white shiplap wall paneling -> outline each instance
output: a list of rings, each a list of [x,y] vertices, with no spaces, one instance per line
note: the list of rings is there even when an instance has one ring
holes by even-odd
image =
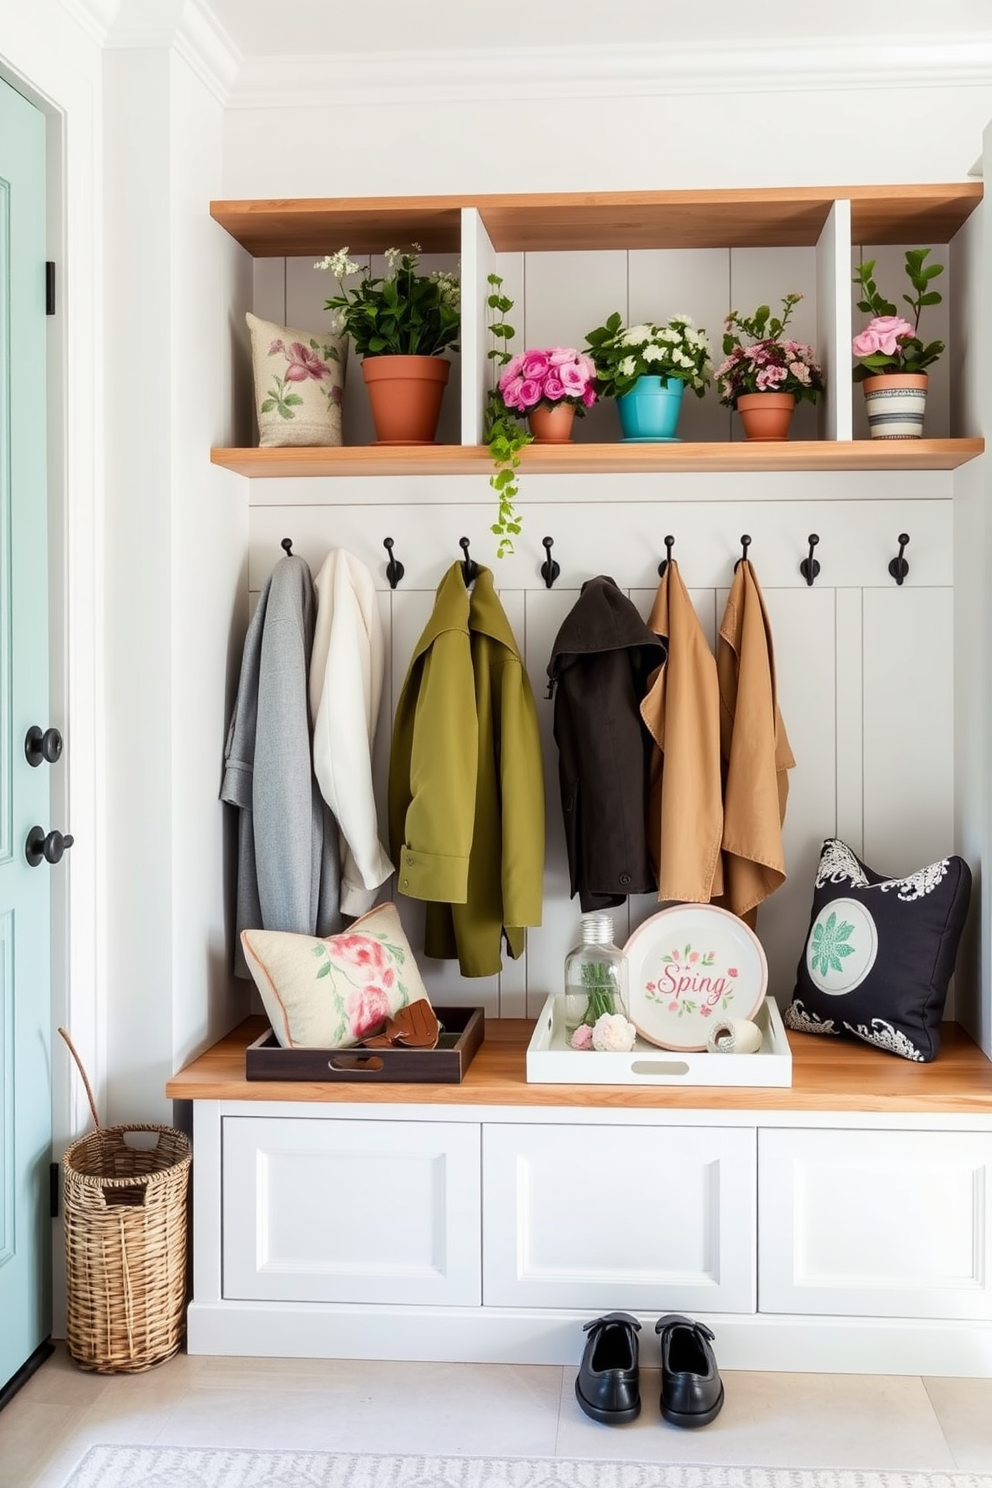
[[[941,305],[924,307],[920,323],[921,337],[925,343],[943,339],[948,349],[941,358],[927,369],[929,379],[924,434],[927,438],[945,438],[950,436],[950,370],[954,355],[954,346],[950,339],[953,286],[951,257],[947,245],[936,244],[932,248],[930,261],[944,264],[944,273],[938,277],[933,286],[943,297]],[[905,250],[928,245],[915,242],[904,245],[855,245],[852,252],[852,280],[855,269],[862,260],[876,259],[874,277],[880,293],[896,306],[897,313],[913,320],[908,306],[902,296],[914,293],[905,272]],[[854,438],[868,438],[868,430],[861,385],[852,383]],[[869,316],[856,308],[861,289],[852,283],[851,294],[853,335],[858,333],[868,322]],[[855,365],[852,354],[850,366]]]
[[[851,393],[850,371],[851,307],[848,270],[851,246],[851,206],[848,200],[833,203],[816,248],[817,281],[815,346],[823,369],[826,391],[818,406],[822,409],[818,419],[820,438],[849,440],[852,436]]]
[[[859,856],[863,856],[864,840],[863,800],[864,796],[864,668],[863,645],[863,591],[859,588],[837,588],[836,593],[836,654],[840,660],[834,685],[839,723],[837,734],[837,805],[836,834]]]
[[[894,585],[885,589],[864,590],[864,698],[863,711],[865,859],[874,869],[892,875],[910,872],[954,850],[953,673],[953,598],[951,588],[911,589]]]
[[[767,304],[774,315],[780,313],[782,296],[793,291],[805,297],[795,309],[788,329],[796,340],[814,343],[817,335],[817,275],[816,252],[815,248],[779,248],[775,249],[734,249],[731,255],[731,284],[727,309],[734,309],[744,316],[750,316],[759,305]],[[815,404],[803,403],[798,405],[792,423],[790,437],[798,440],[815,439],[817,435],[817,413]],[[744,438],[738,417],[732,425],[734,439]]]
[[[629,323],[667,321],[673,314],[690,314],[695,326],[707,331],[715,371],[722,360],[723,321],[729,307],[731,250],[725,249],[701,249],[693,250],[642,250],[629,252]],[[688,391],[684,397],[678,425],[678,436],[685,441],[725,441],[731,437],[732,412],[720,404],[716,385],[712,382],[701,400]],[[619,417],[614,415],[615,438],[619,435]]]
[[[589,253],[567,252],[533,252],[525,255],[525,314],[522,328],[518,319],[518,335],[513,344],[513,350],[554,345],[573,346],[581,351],[588,331],[604,323],[613,310],[628,318],[628,252],[621,250],[606,250]],[[572,425],[574,442],[615,442],[619,432],[615,409],[606,402],[595,405]]]

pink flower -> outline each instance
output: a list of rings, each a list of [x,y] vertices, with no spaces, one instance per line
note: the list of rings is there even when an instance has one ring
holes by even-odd
[[[679,1011],[679,1004],[677,1000],[674,1000],[668,1004],[668,1011],[675,1013]]]
[[[913,328],[911,324],[900,317],[894,316],[875,317],[869,324],[852,342],[852,349],[855,356],[860,358],[877,353],[881,353],[887,356],[897,356],[901,350],[898,339],[913,336]]]
[[[788,377],[785,367],[773,366],[766,366],[757,374],[756,381],[758,392],[773,390]]]
[[[581,396],[589,380],[576,360],[562,364],[558,369],[558,375],[563,386],[570,396]]]
[[[286,372],[286,379],[292,381],[303,381],[311,378],[318,381],[329,374],[329,369],[320,357],[311,349],[296,341],[291,344],[286,354],[289,365]]]
[[[541,384],[532,378],[524,377],[516,390],[517,401],[516,406],[522,409],[527,409],[537,404],[542,396]]]
[[[268,352],[269,356],[285,352],[285,346],[282,338],[277,338],[271,342]]]
[[[570,1040],[571,1047],[578,1050],[589,1050],[592,1046],[593,1030],[591,1026],[587,1024],[581,1024],[573,1033]]]
[[[511,409],[518,409],[522,407],[520,400],[520,389],[523,383],[522,377],[518,376],[511,379],[500,380],[500,392],[507,407]]]
[[[589,384],[584,389],[581,396],[581,400],[584,407],[591,407],[596,401],[597,396],[594,388]]]
[[[560,367],[569,362],[577,360],[577,351],[573,348],[556,347],[551,349],[546,353],[548,362],[552,367]]]
[[[694,963],[698,961],[700,953],[697,951],[691,953],[689,957],[689,961]]]
[[[364,973],[366,981],[381,980],[384,974],[389,968],[388,958],[381,942],[374,938],[358,934],[337,937],[334,948],[336,956],[346,965]]]
[[[381,986],[367,985],[350,991],[346,1000],[346,1009],[353,1034],[358,1038],[363,1038],[386,1020],[390,1013],[390,1005],[388,995]]]
[[[706,1017],[710,1017],[712,1010],[708,1005],[703,1005],[699,1010],[701,1016]]]
[[[504,383],[512,382],[516,378],[521,375],[524,359],[523,353],[519,353],[510,360],[501,376],[499,385],[502,391]]]
[[[550,372],[544,381],[543,392],[543,396],[548,399],[556,402],[566,395],[566,388],[560,378]]]
[[[728,976],[732,978],[737,978],[739,974],[739,970],[735,967],[728,968]]]
[[[550,364],[547,354],[540,350],[527,350],[524,355],[522,374],[525,379],[533,379],[540,382],[548,373]]]

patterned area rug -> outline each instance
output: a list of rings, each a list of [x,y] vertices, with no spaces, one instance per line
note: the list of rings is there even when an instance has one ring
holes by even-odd
[[[65,1488],[992,1488],[991,1475],[948,1472],[886,1472],[831,1469],[787,1469],[553,1459],[339,1455],[323,1453],[194,1448],[95,1446],[86,1453]]]

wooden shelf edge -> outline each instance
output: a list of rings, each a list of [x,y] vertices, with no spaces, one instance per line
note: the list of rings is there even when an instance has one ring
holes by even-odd
[[[529,446],[521,452],[521,471],[529,474],[722,473],[816,471],[953,470],[985,452],[984,438],[958,439],[817,441],[787,441],[783,444],[739,443],[684,443],[677,445],[580,444]],[[211,451],[211,463],[248,478],[271,478],[490,474],[491,464],[486,446],[439,446],[425,447],[362,447],[216,448]]]

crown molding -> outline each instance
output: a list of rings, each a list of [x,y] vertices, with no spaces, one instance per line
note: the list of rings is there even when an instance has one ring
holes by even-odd
[[[89,34],[108,50],[173,49],[224,106],[228,104],[242,63],[241,54],[223,27],[217,22],[206,0],[60,0],[63,6]]]
[[[992,85],[992,38],[987,34],[944,41],[933,38],[859,38],[840,43],[801,47],[794,42],[547,48],[293,56],[245,57],[227,103],[232,108],[321,106],[373,102],[410,103],[468,99],[505,100],[540,97],[622,97]]]

